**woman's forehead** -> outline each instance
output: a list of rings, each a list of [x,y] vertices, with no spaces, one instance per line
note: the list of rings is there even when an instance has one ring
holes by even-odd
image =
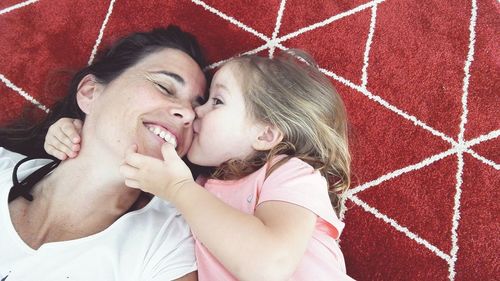
[[[186,73],[187,75],[191,74],[193,75],[202,73],[202,71],[198,64],[187,54],[184,52],[176,49],[170,48],[166,48],[153,52],[149,54],[140,60],[137,65],[139,66],[151,68],[151,67],[164,68],[165,70],[176,71],[180,72],[182,74]]]
[[[157,73],[170,78],[179,83],[179,85],[189,88],[193,88],[193,90],[203,95],[206,83],[205,77],[199,65],[187,54],[180,50],[169,48],[165,48],[150,54],[143,58],[136,66],[142,71],[149,73]]]

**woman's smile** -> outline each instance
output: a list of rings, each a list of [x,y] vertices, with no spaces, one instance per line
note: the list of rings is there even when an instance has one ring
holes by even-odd
[[[173,133],[167,129],[159,125],[147,124],[146,126],[150,132],[151,132],[162,140],[171,144],[177,149],[178,139],[175,135],[175,133]]]

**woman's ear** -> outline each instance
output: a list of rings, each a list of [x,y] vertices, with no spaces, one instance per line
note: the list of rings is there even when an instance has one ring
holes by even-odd
[[[263,129],[261,131],[256,140],[254,141],[252,146],[255,150],[260,151],[266,151],[271,149],[281,142],[283,139],[283,133],[279,129],[274,126],[269,125],[265,125]]]
[[[77,92],[76,96],[78,105],[85,114],[89,114],[92,110],[92,105],[96,98],[101,87],[94,75],[88,73],[80,82],[77,88]]]

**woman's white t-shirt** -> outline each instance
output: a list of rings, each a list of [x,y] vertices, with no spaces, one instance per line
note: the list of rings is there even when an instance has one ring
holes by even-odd
[[[107,280],[169,280],[176,279],[196,270],[193,239],[187,224],[174,207],[156,196],[142,209],[127,213],[102,232],[80,239],[43,244],[38,250],[32,249],[19,237],[12,224],[8,207],[8,195],[12,185],[12,174],[15,164],[25,156],[0,148],[0,280],[10,281],[43,280]],[[51,160],[39,159],[24,163],[18,170],[19,181]]]

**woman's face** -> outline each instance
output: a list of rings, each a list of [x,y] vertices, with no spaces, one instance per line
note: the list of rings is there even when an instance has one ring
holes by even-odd
[[[135,65],[127,70],[110,83],[99,88],[88,112],[85,121],[84,133],[93,136],[90,140],[85,140],[115,153],[122,158],[124,150],[132,144],[138,144],[138,152],[161,159],[161,145],[166,141],[175,144],[177,153],[182,157],[186,154],[191,144],[193,135],[192,123],[195,116],[194,107],[202,103],[206,84],[205,78],[201,70],[194,60],[183,52],[175,49],[163,49],[145,57]]]

